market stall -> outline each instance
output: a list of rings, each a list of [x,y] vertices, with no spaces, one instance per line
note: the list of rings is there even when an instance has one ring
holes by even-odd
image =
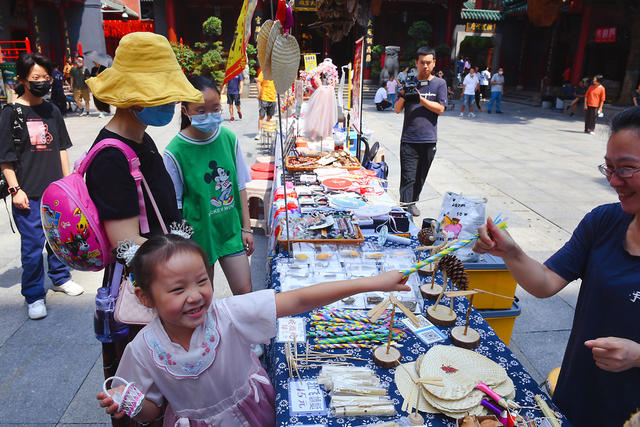
[[[266,364],[276,391],[277,425],[356,425],[396,422],[388,425],[475,425],[465,415],[493,417],[497,423],[481,425],[558,425],[564,418],[550,409],[553,405],[505,344],[510,339],[511,328],[496,333],[485,320],[488,315],[471,307],[473,299],[499,298],[510,308],[516,283],[507,283],[507,290],[493,286],[506,270],[500,260],[462,264],[455,256],[455,251],[471,243],[474,237],[449,240],[436,223],[419,230],[386,190],[386,180],[361,166],[360,159],[348,150],[349,129],[336,128],[333,82],[337,81],[331,62],[322,62],[323,71],[303,75],[313,89],[308,101],[300,106],[303,96],[290,96],[309,90],[288,71],[279,75],[284,59],[269,66],[269,57],[279,58],[280,30],[274,23],[268,39],[258,46],[258,55],[264,57],[279,95],[280,118],[273,153],[273,179],[266,217],[270,237],[269,286],[278,292],[291,290],[326,281],[370,277],[386,270],[404,270],[410,291],[387,293],[372,292],[355,295],[310,313],[278,320],[278,334],[266,351]],[[484,270],[491,274],[470,275],[466,272]],[[289,92],[284,109],[280,98]]]

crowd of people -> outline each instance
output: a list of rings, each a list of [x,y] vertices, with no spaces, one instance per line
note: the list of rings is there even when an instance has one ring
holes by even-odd
[[[135,293],[142,304],[155,310],[156,317],[144,328],[132,328],[127,340],[102,344],[105,376],[117,375],[135,383],[142,392],[139,412],[127,414],[137,422],[151,422],[163,417],[166,425],[237,425],[267,426],[275,424],[275,390],[250,346],[274,338],[277,318],[305,312],[359,292],[408,290],[399,271],[386,272],[372,278],[325,283],[278,294],[271,290],[252,292],[247,257],[254,251],[245,187],[250,178],[236,135],[222,125],[221,92],[215,83],[203,77],[186,78],[166,38],[152,33],[132,33],[122,38],[112,66],[90,78],[81,66],[70,69],[70,77],[79,105],[89,92],[117,110],[96,136],[94,145],[107,138],[117,139],[135,151],[150,191],[143,200],[147,212],[160,212],[149,216],[149,233],[141,233],[139,196],[125,157],[115,148],[104,149],[96,156],[87,170],[86,183],[113,250],[126,241],[135,243],[137,250],[129,266],[136,282]],[[474,251],[500,256],[523,289],[541,298],[556,294],[574,279],[582,279],[575,317],[553,401],[575,425],[620,425],[640,404],[636,390],[640,377],[640,331],[634,323],[640,316],[640,156],[640,107],[635,106],[614,117],[603,163],[598,167],[618,196],[619,202],[597,207],[584,218],[564,247],[542,264],[527,256],[507,233],[489,221],[481,227]],[[0,114],[0,165],[11,195],[13,213],[21,237],[22,289],[30,319],[46,317],[43,248],[48,252],[48,273],[56,290],[75,296],[84,291],[45,243],[38,201],[47,185],[70,173],[68,150],[71,143],[61,111],[44,99],[59,76],[48,59],[39,54],[25,54],[17,61],[18,100]],[[418,83],[413,93],[393,78],[380,87],[396,114],[404,113],[400,151],[400,200],[413,216],[421,215],[415,206],[436,153],[438,117],[446,110],[449,94],[445,80],[434,73],[437,52],[424,46],[416,51],[414,61]],[[471,115],[476,91],[490,92],[499,113],[504,79],[501,73],[479,72],[463,63],[468,72],[462,80],[464,103]],[[181,102],[181,129],[162,156],[146,128],[171,123],[177,102]],[[129,423],[113,396],[124,391],[124,384],[97,394],[99,405],[112,415],[114,425]],[[603,109],[604,93],[599,75],[583,95],[589,121]],[[212,267],[218,260],[235,296],[213,301]],[[268,81],[259,76],[260,120],[271,120],[275,106]],[[192,239],[165,233],[162,223],[180,222],[185,218],[193,228]],[[231,115],[235,104],[240,119],[239,98],[242,80],[224,87]],[[112,273],[114,263],[105,268],[105,277]]]

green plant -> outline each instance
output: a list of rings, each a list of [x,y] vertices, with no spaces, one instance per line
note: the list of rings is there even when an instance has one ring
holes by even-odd
[[[444,43],[443,43],[433,48],[436,52],[436,57],[440,59],[444,58],[449,56],[451,52],[451,48],[448,44]]]
[[[256,59],[257,51],[256,47],[251,44],[247,44],[246,52],[249,68],[250,77],[256,77],[257,73],[256,67],[257,63]]]
[[[195,68],[198,61],[198,55],[188,46],[184,44],[175,43],[171,43],[171,46],[179,64],[185,74],[189,75],[193,73]]]
[[[408,57],[413,57],[417,49],[420,47],[429,45],[432,33],[432,26],[426,21],[416,21],[408,28],[407,33],[410,38],[405,47],[405,52]]]
[[[377,79],[380,73],[381,67],[381,57],[383,53],[384,55],[385,49],[384,45],[378,45],[373,46],[371,53],[371,61],[370,66],[372,79]]]
[[[200,62],[194,68],[194,74],[203,75],[210,77],[220,86],[224,78],[225,61],[223,58],[223,52],[222,41],[216,40],[222,33],[222,22],[219,18],[212,16],[207,19],[202,25],[202,30],[206,40],[205,42],[196,42],[194,46],[200,51]]]

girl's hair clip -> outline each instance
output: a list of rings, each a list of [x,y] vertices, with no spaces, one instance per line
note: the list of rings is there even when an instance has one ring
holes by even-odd
[[[137,252],[140,247],[133,239],[126,239],[118,242],[118,246],[114,250],[115,256],[117,260],[123,263],[128,267],[130,267],[132,261]]]
[[[187,221],[183,219],[180,223],[176,222],[177,221],[172,222],[170,226],[169,225],[170,234],[178,235],[186,239],[190,239],[194,232],[193,227],[190,226]]]

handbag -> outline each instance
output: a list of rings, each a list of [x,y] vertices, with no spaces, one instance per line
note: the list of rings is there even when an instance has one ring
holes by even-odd
[[[155,310],[142,304],[135,294],[132,275],[127,273],[124,266],[120,261],[115,264],[113,276],[111,280],[111,295],[117,296],[114,311],[114,317],[116,321],[126,324],[145,325],[149,323],[155,316]],[[164,234],[168,234],[167,228],[160,213],[154,198],[143,175],[142,181]]]

